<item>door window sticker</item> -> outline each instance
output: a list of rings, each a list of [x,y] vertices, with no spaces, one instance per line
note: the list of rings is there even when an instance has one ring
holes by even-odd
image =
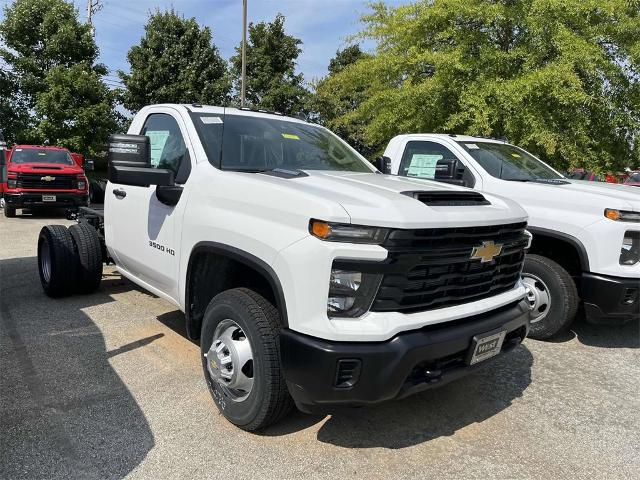
[[[407,176],[412,176],[416,177],[433,179],[435,176],[437,162],[443,159],[443,156],[439,154],[413,154],[411,160],[407,173]]]
[[[222,124],[223,122],[221,118],[219,117],[203,117],[205,116],[201,117],[200,118],[203,124]]]
[[[479,149],[479,148],[476,144],[472,143],[468,143],[464,145],[469,149]]]
[[[294,134],[282,133],[282,137],[286,139],[300,140],[299,136]]]
[[[157,167],[160,161],[161,157],[163,151],[170,133],[169,131],[148,131],[144,134],[150,139],[151,155],[151,164],[153,167]]]

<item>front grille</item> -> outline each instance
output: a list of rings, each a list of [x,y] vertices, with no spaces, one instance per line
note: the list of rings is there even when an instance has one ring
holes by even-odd
[[[19,173],[17,180],[17,187],[27,189],[60,190],[71,190],[76,188],[76,176],[72,175],[55,173],[45,174],[31,174]],[[44,178],[52,178],[52,180],[44,180]]]
[[[455,191],[434,191],[430,192],[420,191],[415,192],[402,192],[406,195],[412,196],[412,197],[428,206],[466,206],[489,205],[490,203],[482,194],[477,192]]]
[[[384,246],[388,251],[388,267],[372,306],[372,311],[403,311],[407,313],[457,305],[481,299],[507,291],[514,287],[520,276],[527,240],[524,234],[526,222],[514,224],[491,226],[456,228],[408,230],[392,230]],[[503,246],[501,253],[483,264],[479,259],[471,259],[473,249],[489,241]]]

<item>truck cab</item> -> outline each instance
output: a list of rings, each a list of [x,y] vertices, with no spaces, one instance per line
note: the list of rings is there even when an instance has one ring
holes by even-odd
[[[629,186],[569,179],[525,150],[498,139],[442,134],[408,134],[392,138],[385,151],[383,163],[390,173],[409,178],[420,178],[469,187],[485,194],[495,194],[518,202],[529,214],[529,229],[533,236],[533,243],[524,267],[524,280],[528,287],[533,310],[530,335],[536,338],[548,338],[569,327],[575,316],[579,300],[582,300],[587,320],[596,323],[618,324],[640,318],[640,192]]]
[[[406,396],[459,378],[519,345],[527,335],[530,311],[520,274],[530,236],[526,230],[526,213],[515,202],[488,194],[482,195],[454,185],[383,175],[350,146],[323,127],[273,113],[212,106],[167,104],[145,107],[135,115],[127,135],[113,135],[109,142],[109,179],[105,193],[104,211],[82,208],[76,226],[46,226],[39,235],[38,252],[41,282],[47,295],[61,296],[98,289],[102,262],[114,263],[118,271],[136,284],[176,305],[184,312],[188,337],[200,343],[203,374],[215,403],[225,417],[244,430],[260,429],[282,418],[293,404],[305,412],[330,411],[338,406],[369,405]],[[56,262],[70,251],[81,267],[76,273],[65,270]]]
[[[88,199],[88,182],[83,168],[76,163],[67,149],[53,146],[21,145],[14,145],[8,152],[6,163],[6,181],[4,195],[4,214],[8,217],[16,216],[16,210],[26,208],[41,208],[64,207],[75,209],[80,206],[86,206]]]

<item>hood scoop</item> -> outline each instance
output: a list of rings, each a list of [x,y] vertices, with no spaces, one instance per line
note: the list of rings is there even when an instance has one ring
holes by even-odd
[[[63,170],[63,168],[62,167],[43,165],[36,165],[29,167],[34,170]]]
[[[431,206],[467,206],[490,205],[490,203],[481,193],[470,191],[409,191],[400,193],[412,197],[426,205]]]

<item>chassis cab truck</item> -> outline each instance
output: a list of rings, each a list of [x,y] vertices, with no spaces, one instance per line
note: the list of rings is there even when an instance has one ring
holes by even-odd
[[[529,230],[533,235],[533,242],[524,266],[523,280],[527,286],[532,309],[530,337],[541,339],[548,338],[569,327],[574,319],[581,298],[586,318],[590,323],[619,324],[640,319],[640,191],[628,186],[569,179],[526,151],[502,140],[456,135],[434,134],[397,135],[387,146],[380,166],[390,173],[408,178],[422,178],[471,187],[485,195],[490,193],[517,201],[529,214]]]
[[[304,412],[325,411],[340,405],[366,405],[398,398],[457,379],[517,345],[526,337],[530,312],[520,274],[530,237],[526,229],[526,214],[515,202],[450,185],[382,175],[352,148],[323,127],[274,114],[239,109],[193,105],[157,105],[143,108],[135,117],[127,135],[111,136],[109,147],[109,175],[103,211],[82,208],[76,225],[44,227],[37,242],[40,274],[44,291],[53,297],[97,289],[103,262],[113,262],[121,275],[184,310],[188,336],[200,342],[203,373],[217,407],[232,423],[246,430],[260,429],[282,418],[294,403]]]

